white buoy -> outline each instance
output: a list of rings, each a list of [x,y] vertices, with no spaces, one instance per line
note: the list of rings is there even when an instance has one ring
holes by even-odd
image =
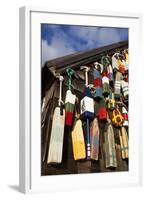
[[[64,132],[65,116],[65,112],[64,108],[62,114],[61,111],[61,107],[63,102],[62,101],[62,83],[64,79],[63,76],[59,76],[60,84],[60,91],[58,105],[55,109],[53,117],[53,119],[51,133],[49,148],[48,154],[47,163],[61,163],[62,161],[63,144]]]

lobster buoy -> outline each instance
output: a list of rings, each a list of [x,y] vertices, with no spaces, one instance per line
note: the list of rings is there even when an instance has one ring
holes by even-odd
[[[91,124],[90,131],[91,148],[91,159],[96,160],[100,159],[99,158],[99,141],[100,131],[98,121],[97,117],[96,119],[95,117]]]
[[[94,103],[93,98],[91,92],[89,88],[85,88],[85,90],[83,96],[84,96],[83,99],[82,99],[80,104],[81,108],[81,118],[84,119],[88,118],[90,119],[94,118]]]
[[[125,62],[126,66],[125,64],[126,67],[126,70],[130,69],[129,68],[129,59],[128,50],[126,50],[124,51],[126,60]]]
[[[107,119],[107,111],[106,104],[104,98],[100,101],[99,105],[98,114],[98,116],[99,120],[104,121],[108,120]]]
[[[60,163],[62,162],[63,148],[64,129],[65,119],[65,112],[64,108],[61,112],[63,102],[62,99],[62,83],[64,79],[62,75],[61,77],[60,75],[56,78],[59,78],[60,84],[60,93],[59,97],[58,106],[55,108],[53,116],[52,126],[50,140],[48,152],[47,163]]]
[[[112,56],[112,67],[114,72],[115,72],[119,70],[118,66],[119,68],[118,61],[118,55],[120,54],[116,53]]]
[[[115,141],[113,127],[110,119],[107,119],[107,122],[105,127],[104,136],[105,143],[104,147],[105,153],[105,167],[108,168],[114,167],[115,169],[117,166],[117,160],[116,156]]]
[[[115,126],[122,126],[124,118],[123,117],[120,112],[118,108],[114,109],[113,112],[112,121]]]
[[[86,154],[85,143],[83,131],[82,126],[82,121],[79,119],[78,118],[75,122],[74,127],[71,134],[72,138],[72,142],[73,152],[74,160],[78,160],[86,158]]]
[[[114,94],[110,89],[110,93],[108,99],[108,108],[109,110],[113,110],[115,107],[115,101]]]
[[[121,82],[122,74],[120,72],[116,72],[116,75],[114,88],[115,98],[119,98],[121,94]]]
[[[106,97],[109,95],[110,89],[109,84],[109,80],[108,73],[106,69],[104,69],[102,75],[102,84],[103,92],[103,96]]]
[[[72,124],[73,119],[73,115],[74,111],[75,103],[76,96],[73,94],[72,93],[70,90],[67,90],[65,102],[65,123],[67,126],[71,126]]]
[[[121,129],[119,131],[119,137],[120,141],[121,153],[122,159],[128,159],[129,155],[129,146],[128,135],[126,130],[125,127],[121,127]]]
[[[128,98],[129,94],[129,89],[128,82],[127,82],[123,80],[121,81],[122,91],[125,98]]]
[[[113,83],[114,79],[113,74],[113,70],[111,64],[109,64],[108,67],[108,75],[110,83]]]
[[[128,126],[128,113],[125,107],[122,107],[122,115],[124,119],[123,126]]]
[[[102,77],[100,71],[101,70],[95,69],[94,69],[93,73],[94,79],[93,84],[95,88],[94,97],[96,99],[101,99],[102,97]],[[94,64],[97,65],[97,63]]]
[[[87,147],[87,159],[90,160],[91,156],[91,152],[90,135],[90,121],[93,117],[94,119],[94,102],[93,97],[91,91],[89,87],[88,80],[88,74],[89,68],[85,66],[82,66],[80,69],[85,71],[85,89],[83,95],[83,97],[80,103],[81,114],[81,118],[82,120],[86,120],[86,135],[87,141],[86,139],[87,143],[86,145]]]
[[[120,73],[125,74],[126,70],[125,66],[123,62],[123,60],[122,62],[119,58],[118,60],[119,68],[119,72],[122,72]]]

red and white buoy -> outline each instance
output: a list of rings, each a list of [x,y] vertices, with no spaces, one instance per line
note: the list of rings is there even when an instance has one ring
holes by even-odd
[[[124,119],[123,126],[128,126],[128,113],[125,107],[123,105],[122,110],[122,115]]]

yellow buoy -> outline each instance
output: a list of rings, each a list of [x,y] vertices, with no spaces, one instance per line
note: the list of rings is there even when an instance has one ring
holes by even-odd
[[[86,158],[85,142],[84,139],[83,131],[82,127],[82,123],[80,119],[78,119],[75,124],[74,128],[72,132],[72,140],[73,150],[74,160],[77,160]]]

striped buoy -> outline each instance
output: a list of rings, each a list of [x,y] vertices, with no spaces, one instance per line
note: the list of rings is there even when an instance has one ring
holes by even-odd
[[[94,116],[94,103],[93,98],[91,92],[89,88],[85,88],[85,90],[83,94],[84,97],[83,98],[81,101],[81,105],[80,103],[81,107],[80,107],[81,109],[81,118],[87,119],[86,118],[92,119]]]
[[[81,119],[86,120],[86,130],[87,146],[86,144],[87,148],[87,159],[90,159],[91,157],[91,152],[90,135],[90,131],[89,120],[93,118],[94,118],[94,103],[92,95],[90,90],[88,86],[88,74],[89,68],[85,66],[83,66],[79,69],[84,70],[85,70],[85,88],[83,96],[83,98],[80,103],[81,115]]]
[[[127,82],[123,80],[121,82],[122,91],[125,98],[128,98],[129,94],[129,89],[128,82]]]
[[[125,107],[123,105],[122,110],[122,115],[124,119],[123,126],[128,126],[128,113]]]
[[[115,107],[115,101],[114,94],[110,89],[110,93],[108,99],[108,108],[109,110],[113,110]]]
[[[98,119],[102,121],[106,121],[107,119],[107,112],[106,103],[103,97],[100,101],[99,105],[98,114]]]
[[[113,74],[113,70],[111,64],[109,64],[108,67],[108,75],[110,83],[113,83],[114,79]]]
[[[69,90],[67,90],[65,101],[65,123],[67,126],[71,126],[72,124],[73,119],[73,115],[74,111],[75,103],[76,96],[72,94],[73,93]]]
[[[95,65],[95,69],[93,71],[94,80],[93,84],[95,88],[94,97],[95,99],[99,99],[102,98],[102,78],[101,73],[99,68],[98,70],[98,65],[100,65],[96,62],[93,64]]]
[[[105,141],[104,145],[105,149],[104,147],[105,151],[105,167],[108,168],[113,167],[117,167],[117,160],[116,156],[115,143],[114,133],[113,128],[111,122],[111,121],[109,118],[105,128],[104,135],[104,141]]]
[[[119,135],[120,143],[121,151],[122,159],[127,159],[129,156],[129,152],[128,137],[127,132],[125,128],[126,127],[121,127],[121,129],[119,131]]]
[[[99,119],[95,118],[94,119],[91,124],[90,130],[90,134],[91,148],[91,159],[96,160],[98,160],[99,156],[99,138],[100,134],[98,120]]]
[[[121,84],[122,74],[120,72],[116,72],[115,82],[114,87],[115,98],[119,98],[121,94]]]
[[[76,95],[72,94],[71,90],[72,86],[72,76],[73,76],[75,72],[70,68],[67,69],[68,79],[68,89],[66,94],[65,103],[65,125],[68,126],[72,126],[73,117],[75,104]]]
[[[103,96],[106,97],[109,95],[110,88],[109,87],[109,76],[108,71],[109,61],[107,56],[103,56],[101,59],[101,62],[103,66],[102,77],[102,84],[103,92]]]
[[[102,84],[103,92],[103,96],[106,97],[109,95],[110,89],[109,84],[109,80],[108,73],[106,69],[103,69],[102,76]]]

